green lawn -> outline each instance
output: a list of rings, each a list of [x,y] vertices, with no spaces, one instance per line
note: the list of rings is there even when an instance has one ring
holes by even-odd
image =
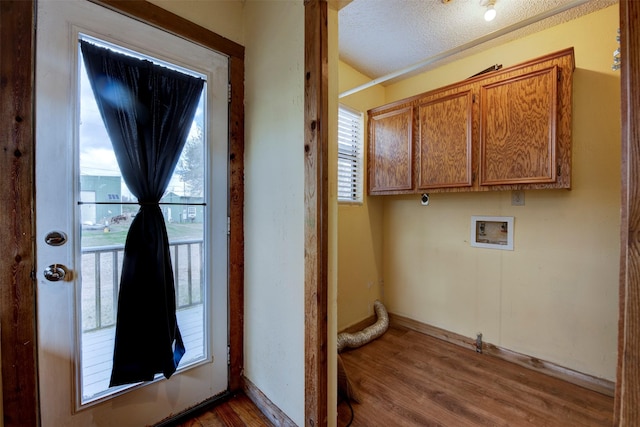
[[[82,229],[82,247],[110,246],[111,245],[124,245],[131,220],[122,223],[110,225],[107,229]],[[203,239],[203,223],[171,223],[166,225],[169,241],[183,240],[188,239]]]

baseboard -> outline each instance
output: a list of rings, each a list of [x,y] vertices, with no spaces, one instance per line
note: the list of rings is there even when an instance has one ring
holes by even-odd
[[[244,380],[244,392],[256,406],[271,422],[274,426],[291,427],[298,427],[295,423],[279,408],[268,398],[263,394],[261,390],[245,377]]]
[[[178,414],[169,417],[153,425],[153,427],[170,427],[183,424],[188,422],[195,417],[232,398],[233,394],[227,391],[212,397]]]
[[[341,333],[341,332],[354,333],[360,331],[367,327],[372,325],[376,322],[377,318],[375,314],[373,315],[368,317],[352,325],[347,327],[340,331],[338,332]]]
[[[416,331],[442,340],[471,350],[475,351],[475,340],[456,333],[452,332],[433,326],[396,314],[389,313],[389,317],[390,325]]]
[[[551,363],[488,343],[482,342],[482,353],[494,357],[514,363],[518,365],[565,381],[614,398],[615,390],[615,382],[599,378]],[[476,350],[476,339],[467,337],[399,315],[389,313],[390,325],[413,330],[431,336],[474,351]]]

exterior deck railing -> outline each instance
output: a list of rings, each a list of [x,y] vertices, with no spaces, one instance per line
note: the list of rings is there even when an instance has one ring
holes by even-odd
[[[106,328],[115,325],[119,285],[124,249],[124,245],[109,245],[111,246],[88,247],[82,249],[82,265],[81,274],[82,292],[81,296],[82,316],[82,331],[86,332]],[[174,276],[177,309],[184,309],[203,302],[204,266],[202,239],[193,239],[170,242],[170,250]]]

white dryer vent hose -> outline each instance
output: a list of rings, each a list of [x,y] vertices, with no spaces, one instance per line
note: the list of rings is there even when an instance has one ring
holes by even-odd
[[[338,334],[337,341],[337,349],[338,353],[342,352],[345,348],[356,348],[368,343],[373,340],[383,335],[387,331],[389,324],[389,318],[386,309],[381,301],[377,300],[374,303],[374,310],[378,320],[373,324],[360,331],[353,333],[349,333],[345,332]]]

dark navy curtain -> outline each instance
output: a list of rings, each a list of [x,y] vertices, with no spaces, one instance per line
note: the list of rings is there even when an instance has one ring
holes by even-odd
[[[132,223],[126,239],[118,302],[114,357],[110,386],[153,380],[155,374],[162,373],[167,379],[174,373],[185,350],[176,319],[175,289],[167,233],[159,202],[168,185],[188,135],[204,84],[204,80],[81,40],[82,55],[96,101],[109,136],[125,183],[137,199],[140,207]]]

